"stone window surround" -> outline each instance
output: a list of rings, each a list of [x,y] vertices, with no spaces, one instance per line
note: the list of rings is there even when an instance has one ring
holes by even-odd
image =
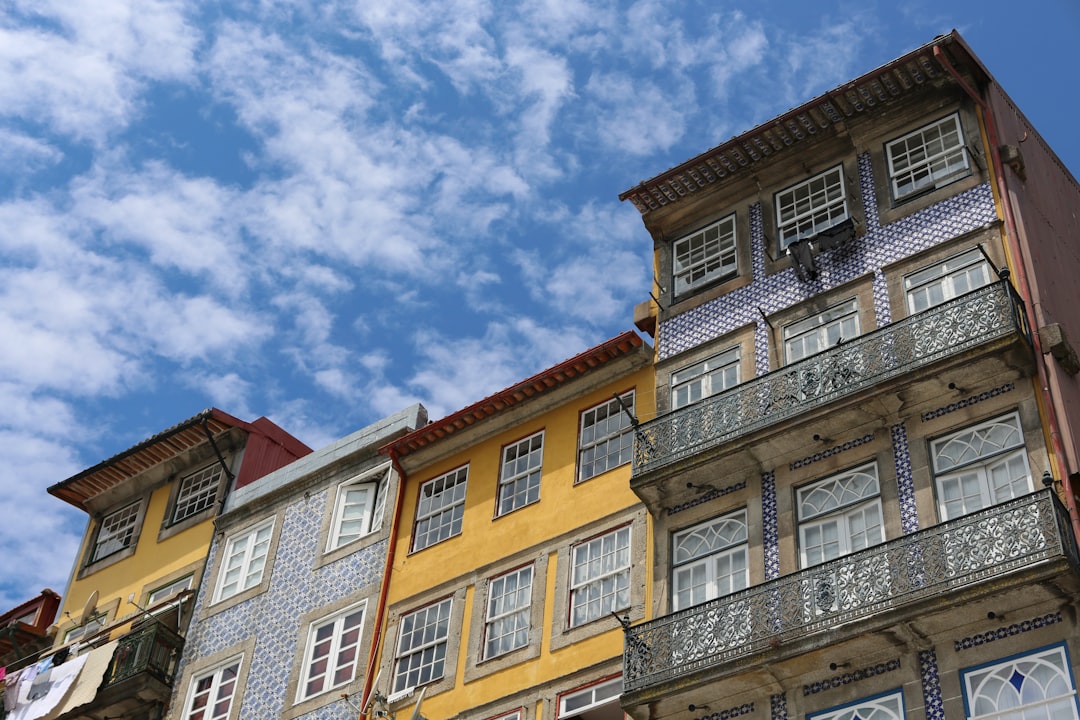
[[[701,362],[729,350],[737,348],[740,356],[739,360],[740,382],[746,382],[756,376],[755,355],[755,334],[756,324],[751,323],[734,330],[714,340],[699,345],[686,352],[665,360],[656,366],[656,412],[658,416],[671,411],[671,377],[674,373]]]
[[[84,550],[84,558],[76,579],[80,579],[128,558],[135,554],[145,524],[147,508],[150,503],[151,491],[147,491],[135,498],[128,498],[121,502],[117,503],[107,511],[94,516],[94,530]],[[134,530],[129,544],[124,548],[96,560],[92,559],[94,554],[104,518],[127,507],[136,503],[140,504],[134,522]]]
[[[205,674],[225,665],[237,657],[241,657],[238,675],[236,680],[237,688],[226,720],[237,720],[243,701],[243,695],[247,685],[247,680],[254,656],[257,638],[252,636],[245,640],[219,651],[193,661],[185,667],[181,676],[173,687],[181,689],[182,695],[175,693],[177,702],[173,703],[168,716],[168,720],[181,720],[191,698],[194,678]]]
[[[242,524],[217,533],[211,551],[212,563],[210,575],[213,584],[208,588],[205,600],[208,603],[201,608],[200,619],[204,619],[224,610],[246,601],[266,591],[269,587],[281,534],[284,523],[285,507],[280,507],[274,513],[258,514]],[[225,549],[229,539],[245,533],[272,517],[274,523],[260,583],[214,603],[213,598],[221,581],[222,563]]]

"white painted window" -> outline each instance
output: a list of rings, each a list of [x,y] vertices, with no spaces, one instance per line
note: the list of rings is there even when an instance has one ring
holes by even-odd
[[[489,582],[484,647],[484,658],[491,658],[528,645],[530,628],[530,612],[533,576],[533,566],[529,565],[494,578]]]
[[[64,638],[64,643],[69,644],[82,641],[87,638],[91,637],[100,631],[104,627],[107,620],[107,613],[92,614],[92,616],[84,621],[79,627],[73,628],[67,631]]]
[[[242,658],[235,658],[208,672],[195,676],[192,680],[183,714],[184,720],[224,720],[229,717],[237,694],[238,679]]]
[[[788,363],[793,362],[810,356],[858,336],[860,332],[857,302],[854,298],[812,316],[783,327],[784,345]]]
[[[335,688],[346,685],[355,679],[361,650],[360,643],[365,615],[366,603],[362,602],[332,616],[312,623],[308,633],[301,678],[298,686],[296,702],[300,702]]]
[[[569,692],[560,697],[558,711],[558,720],[569,720],[569,718],[586,718],[590,720],[621,720],[624,716],[618,701],[622,688],[622,682],[621,677],[596,684],[581,690]]]
[[[631,462],[633,454],[633,438],[630,414],[634,413],[635,393],[631,391],[619,396],[622,403],[614,398],[587,410],[581,416],[579,444],[578,480],[583,481],[614,468]]]
[[[748,587],[747,535],[747,517],[744,509],[705,522],[675,533],[673,537],[673,584],[674,610],[680,610]]]
[[[1029,493],[1034,489],[1019,416],[1014,412],[961,430],[931,442],[931,452],[937,487],[939,509],[944,521]]]
[[[695,364],[673,372],[671,378],[671,409],[678,409],[735,386],[740,382],[740,349],[736,347]]]
[[[413,541],[413,551],[419,550],[461,533],[469,466],[466,465],[424,483],[421,487]]]
[[[572,550],[570,625],[575,627],[608,615],[613,612],[630,607],[630,527],[626,526],[574,546]]]
[[[172,516],[172,524],[177,523],[187,518],[192,517],[213,506],[217,495],[223,473],[220,465],[214,464],[184,477],[180,481]]]
[[[879,696],[861,699],[852,703],[807,715],[807,720],[904,720],[906,716],[904,706],[902,691],[897,690]]]
[[[378,530],[381,524],[388,490],[389,466],[385,465],[377,469],[352,479],[338,487],[330,535],[328,539],[328,550],[334,550]]]
[[[941,304],[991,283],[991,272],[989,264],[978,248],[974,248],[935,265],[920,270],[905,277],[904,282],[909,313],[913,314]]]
[[[886,144],[886,154],[893,195],[898,200],[948,183],[970,173],[970,165],[958,114],[954,114],[918,129]]]
[[[539,500],[544,434],[542,431],[503,448],[496,516],[499,516]]]
[[[719,278],[735,273],[737,268],[736,234],[735,214],[732,214],[673,243],[673,262],[674,292],[675,296],[680,296],[691,290],[704,286]]]
[[[1079,716],[1076,690],[1064,643],[1007,660],[961,671],[966,717],[971,718],[1002,720],[1077,720]]]
[[[810,567],[883,542],[884,536],[877,466],[873,463],[822,480],[798,489],[797,500],[802,568]]]
[[[402,616],[395,660],[393,693],[401,693],[443,677],[452,605],[452,597],[412,613]]]
[[[147,606],[151,607],[164,601],[178,594],[191,588],[193,581],[193,575],[188,575],[176,580],[168,583],[151,591],[147,597]]]
[[[226,599],[260,584],[264,573],[275,520],[272,518],[249,529],[228,538],[222,554],[222,566],[219,576],[214,599],[214,603]]]
[[[136,502],[107,515],[102,519],[90,562],[96,561],[130,547],[134,542],[140,514],[141,502]]]
[[[780,250],[786,248],[793,242],[814,236],[848,218],[849,214],[842,166],[837,166],[775,194],[775,208]]]

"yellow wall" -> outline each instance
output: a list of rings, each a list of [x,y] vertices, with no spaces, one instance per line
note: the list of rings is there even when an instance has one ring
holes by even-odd
[[[167,484],[152,491],[143,520],[142,528],[133,554],[80,579],[78,577],[87,556],[87,548],[94,538],[97,530],[97,522],[90,522],[59,617],[67,621],[66,611],[76,621],[81,620],[80,615],[90,594],[96,590],[99,596],[96,605],[99,611],[110,609],[108,622],[135,615],[139,612],[127,599],[133,593],[137,604],[143,605],[147,591],[163,585],[161,581],[194,565],[201,566],[205,561],[213,532],[213,519],[209,518],[158,542],[170,497],[171,485]],[[72,624],[62,622],[56,641],[61,643]],[[195,573],[198,582],[200,572]]]
[[[648,366],[532,419],[509,428],[468,449],[410,473],[404,492],[395,559],[386,602],[408,606],[408,599],[445,582],[459,587],[472,583],[474,570],[528,548],[547,545],[549,540],[626,509],[640,507],[640,502],[630,489],[631,465],[623,465],[575,486],[580,412],[634,388],[636,416],[649,419],[655,415],[653,369]],[[445,717],[503,698],[515,691],[525,689],[622,655],[623,633],[616,627],[555,651],[550,650],[550,628],[559,623],[553,613],[567,611],[554,603],[559,570],[556,546],[550,546],[548,554],[543,626],[531,630],[542,634],[540,657],[523,661],[465,684],[464,677],[473,606],[477,602],[475,585],[468,588],[461,627],[450,631],[461,636],[454,689],[424,699],[423,712],[427,717]],[[420,485],[426,481],[466,464],[470,465],[461,534],[414,553],[409,550]],[[543,429],[545,433],[540,501],[495,519],[495,500],[503,447]],[[396,637],[385,637],[382,649],[383,658],[393,658]],[[646,543],[650,553],[646,568],[651,566],[651,539],[635,538],[634,543]],[[645,584],[647,593],[652,584],[649,577]],[[497,416],[486,422],[500,422]]]

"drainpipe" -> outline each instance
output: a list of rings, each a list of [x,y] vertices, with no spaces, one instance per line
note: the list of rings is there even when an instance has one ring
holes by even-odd
[[[1057,473],[1061,480],[1065,502],[1072,522],[1075,542],[1080,543],[1080,518],[1067,465],[1056,412],[1038,331],[1038,325],[1015,219],[1012,209],[1007,180],[1000,157],[1000,144],[992,111],[984,99],[963,79],[944,53],[940,45],[935,45],[933,51],[935,58],[977,105],[985,125],[993,174],[1001,201],[1006,229],[1006,239],[1010,253],[1015,260],[1015,274],[1018,284],[1018,291],[1024,303],[1034,351],[1039,386],[1043,397],[1042,407],[1049,430],[1049,438],[1056,464]]]
[[[376,669],[374,664],[382,638],[382,629],[387,606],[386,597],[395,555],[398,531],[403,507],[404,491],[407,475],[400,463],[397,451],[391,447],[386,450],[393,467],[399,478],[394,508],[393,520],[389,531],[387,555],[381,582],[372,640],[365,676],[364,688],[361,695],[362,705],[362,713],[366,715],[372,693]]]

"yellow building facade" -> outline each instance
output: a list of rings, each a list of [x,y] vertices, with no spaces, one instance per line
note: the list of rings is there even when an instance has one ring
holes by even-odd
[[[621,718],[622,623],[643,619],[650,600],[648,515],[628,485],[636,419],[654,415],[652,349],[630,331],[384,447],[402,477],[377,663],[372,667],[371,712],[411,713],[422,693],[422,715],[432,718],[504,718],[516,720],[566,720],[573,717]]]

